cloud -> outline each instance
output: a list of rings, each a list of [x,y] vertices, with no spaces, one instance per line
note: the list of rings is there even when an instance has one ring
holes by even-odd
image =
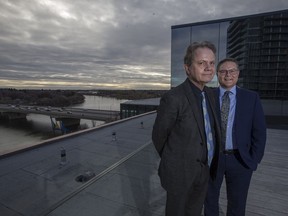
[[[192,0],[159,0],[155,1],[149,0],[145,1],[139,0],[77,0],[73,1],[67,0],[30,0],[25,1],[17,0],[13,1],[0,1],[0,83],[2,87],[27,88],[59,88],[92,89],[96,88],[141,89],[170,89],[170,68],[171,26],[181,24],[238,16],[284,9],[288,5],[285,0],[274,1],[272,5],[270,0],[243,0],[240,4],[239,1],[209,0],[196,1]]]

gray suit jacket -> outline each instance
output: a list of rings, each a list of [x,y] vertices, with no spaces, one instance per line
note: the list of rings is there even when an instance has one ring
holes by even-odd
[[[169,91],[162,97],[158,108],[157,115],[153,128],[152,137],[153,143],[161,158],[159,169],[159,174],[162,186],[166,190],[172,193],[176,193],[190,187],[196,175],[200,175],[198,167],[201,166],[206,168],[205,176],[209,177],[209,167],[207,164],[207,148],[205,138],[204,124],[202,116],[202,111],[197,104],[197,99],[191,87],[190,81],[187,79],[182,84]],[[210,173],[212,178],[216,176],[218,161],[220,137],[220,129],[219,124],[215,110],[215,101],[213,96],[213,92],[210,88],[205,88],[207,98],[211,106],[212,113],[215,131],[215,154],[210,169]]]

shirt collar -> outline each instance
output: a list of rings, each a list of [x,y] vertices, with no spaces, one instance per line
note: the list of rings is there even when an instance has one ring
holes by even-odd
[[[189,80],[190,85],[194,93],[198,94],[196,95],[201,95],[202,91]]]
[[[219,96],[222,97],[227,90],[224,88],[220,86],[219,85],[220,92]],[[230,89],[230,92],[234,95],[236,95],[236,90],[237,86],[236,85],[234,86]]]

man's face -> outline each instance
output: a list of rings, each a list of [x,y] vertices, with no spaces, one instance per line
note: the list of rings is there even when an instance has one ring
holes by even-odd
[[[196,86],[202,90],[205,84],[209,82],[213,79],[215,72],[215,56],[213,52],[213,51],[208,48],[199,48],[195,51],[195,55],[191,65],[190,66],[186,65],[184,65],[186,73],[188,77]]]
[[[237,65],[233,62],[229,62],[229,61],[222,64],[217,72],[218,78],[218,80],[221,86],[226,89],[229,90],[234,86],[237,84],[238,79],[239,75],[239,71]]]

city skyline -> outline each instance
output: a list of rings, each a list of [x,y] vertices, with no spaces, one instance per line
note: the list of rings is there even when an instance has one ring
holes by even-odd
[[[65,0],[58,1],[50,0],[29,0],[27,1],[6,1],[0,2],[0,84],[1,88],[64,89],[169,89],[171,73],[171,26],[176,25],[232,17],[242,16],[279,10],[288,9],[288,4],[285,0],[277,1],[263,0],[253,1],[253,8],[250,1],[246,0],[242,2],[221,0],[215,1],[210,0],[196,1],[183,0],[179,1],[168,0],[156,1],[113,1],[109,2],[102,0],[71,1]]]

